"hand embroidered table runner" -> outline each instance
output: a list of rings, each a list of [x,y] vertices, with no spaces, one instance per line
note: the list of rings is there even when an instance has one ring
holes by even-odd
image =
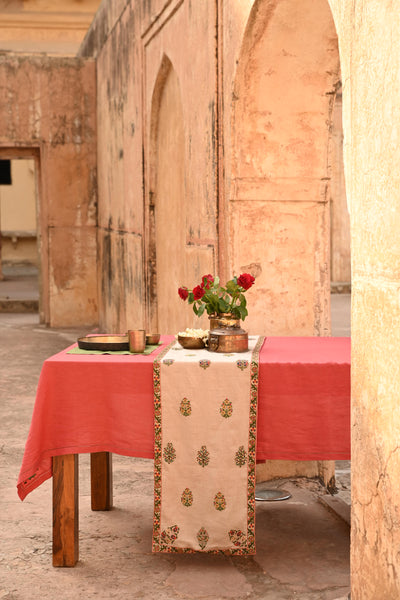
[[[153,544],[153,552],[224,552],[230,554],[255,554],[255,465],[258,377],[258,356],[264,338],[249,336],[249,351],[242,353],[222,354],[199,350],[184,350],[177,342],[154,362],[155,438],[155,478]]]

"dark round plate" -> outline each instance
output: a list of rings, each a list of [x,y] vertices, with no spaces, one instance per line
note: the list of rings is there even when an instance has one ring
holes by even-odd
[[[78,346],[80,349],[91,350],[110,351],[123,350],[129,350],[129,344],[127,335],[95,335],[83,337],[78,339]]]

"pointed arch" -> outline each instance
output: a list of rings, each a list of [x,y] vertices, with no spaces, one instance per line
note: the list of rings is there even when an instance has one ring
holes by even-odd
[[[252,311],[248,321],[252,329],[270,335],[325,335],[329,328],[329,277],[329,178],[328,157],[332,107],[340,77],[336,30],[327,0],[256,0],[250,13],[241,48],[234,86],[231,129],[232,141],[229,217],[231,271],[238,272],[246,267],[257,276],[257,293],[252,300]]]
[[[185,142],[183,110],[180,86],[177,74],[169,58],[164,54],[157,76],[152,96],[150,124],[149,171],[149,235],[148,246],[149,266],[149,304],[148,311],[151,329],[168,333],[175,333],[179,330],[180,300],[176,290],[185,281],[185,261],[186,220],[185,199]]]

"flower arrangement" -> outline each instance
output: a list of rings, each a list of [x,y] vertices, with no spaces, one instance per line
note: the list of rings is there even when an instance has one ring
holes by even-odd
[[[193,310],[197,316],[200,316],[206,311],[208,315],[215,315],[223,313],[228,313],[243,320],[248,314],[244,293],[254,284],[255,279],[251,274],[243,273],[238,277],[234,277],[226,283],[224,287],[220,285],[219,277],[214,277],[210,274],[203,276],[200,284],[191,289],[184,287],[178,288],[178,293],[181,299],[193,305]]]

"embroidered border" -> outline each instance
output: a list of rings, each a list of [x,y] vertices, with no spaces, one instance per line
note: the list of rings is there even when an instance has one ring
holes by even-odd
[[[155,433],[154,444],[154,504],[153,533],[152,548],[153,552],[161,551],[161,544],[160,537],[162,532],[160,530],[161,506],[161,479],[162,457],[162,445],[161,406],[161,392],[160,369],[160,364],[163,358],[176,342],[174,339],[170,344],[167,345],[155,359],[153,363],[153,382],[154,404],[154,429]]]
[[[251,357],[250,399],[249,430],[248,461],[248,510],[247,533],[247,544],[244,552],[239,548],[237,552],[233,551],[233,553],[244,554],[255,554],[256,550],[255,545],[255,497],[256,475],[256,449],[257,417],[258,390],[259,376],[259,355],[266,336],[259,336]]]

